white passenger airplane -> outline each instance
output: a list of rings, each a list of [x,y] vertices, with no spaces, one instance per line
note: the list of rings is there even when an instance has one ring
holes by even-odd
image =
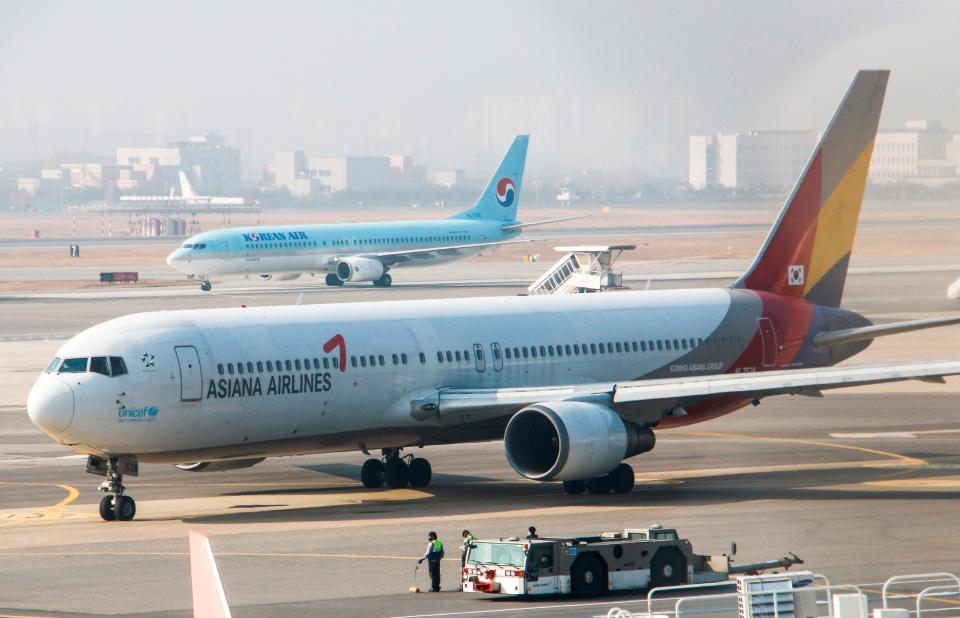
[[[150,195],[146,196],[138,195],[127,195],[120,198],[121,202],[158,202],[173,203],[191,206],[230,205],[242,206],[246,203],[243,197],[199,196],[192,187],[185,173],[181,170],[178,174],[181,187],[181,196],[173,195],[173,188],[169,195]]]
[[[503,244],[526,241],[513,240],[526,227],[575,219],[579,216],[524,223],[516,220],[529,137],[521,134],[514,141],[497,170],[474,206],[447,219],[235,228],[202,233],[189,238],[166,258],[170,266],[201,282],[201,289],[208,291],[212,288],[211,279],[229,276],[241,276],[283,280],[297,279],[302,273],[324,274],[327,286],[340,286],[347,282],[371,282],[378,287],[388,287],[392,282],[391,269],[402,266],[430,265],[447,262],[493,249]]]
[[[878,336],[955,323],[960,317],[876,325],[859,314],[839,308],[888,71],[860,71],[856,77],[750,269],[729,288],[171,311],[134,314],[96,325],[66,342],[32,388],[27,404],[30,419],[55,440],[89,456],[87,470],[106,476],[100,510],[103,519],[133,519],[136,506],[122,484],[124,475],[138,475],[138,462],[172,463],[185,470],[208,471],[251,466],[270,456],[382,449],[382,457],[367,460],[360,471],[365,487],[427,486],[432,470],[426,459],[401,455],[402,448],[503,439],[507,460],[520,476],[539,481],[563,480],[567,492],[629,492],[634,483],[633,468],[622,461],[655,447],[654,429],[705,421],[775,394],[819,395],[827,389],[908,379],[937,380],[960,373],[960,361],[831,367],[863,350]]]

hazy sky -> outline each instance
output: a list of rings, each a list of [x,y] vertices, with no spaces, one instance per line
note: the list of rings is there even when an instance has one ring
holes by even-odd
[[[505,2],[8,2],[0,4],[0,163],[31,159],[35,144],[40,157],[59,151],[80,152],[86,138],[87,150],[110,157],[117,145],[155,145],[213,128],[244,151],[245,171],[257,175],[274,150],[300,148],[314,155],[411,153],[432,166],[466,167],[471,174],[483,175],[517,132],[531,132],[530,168],[575,171],[591,165],[668,174],[685,161],[687,133],[773,128],[822,128],[857,68],[893,68],[882,124],[895,127],[910,117],[939,119],[960,132],[960,3],[867,1],[725,2],[528,2],[513,0]]]

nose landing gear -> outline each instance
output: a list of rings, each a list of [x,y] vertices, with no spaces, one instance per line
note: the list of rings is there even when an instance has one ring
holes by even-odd
[[[122,484],[124,473],[134,476],[138,476],[138,464],[135,457],[129,456],[113,457],[106,459],[90,456],[87,462],[87,472],[103,476],[107,479],[101,483],[99,490],[107,494],[100,500],[99,511],[101,518],[107,521],[129,521],[134,518],[136,511],[136,504],[132,497],[124,495],[125,488]]]
[[[379,488],[385,484],[391,488],[403,488],[409,485],[413,487],[426,487],[430,483],[432,476],[432,469],[428,461],[422,458],[414,458],[411,454],[401,458],[399,448],[388,448],[383,450],[383,456],[379,459],[368,459],[363,465],[361,471],[361,478],[364,486],[368,488]]]

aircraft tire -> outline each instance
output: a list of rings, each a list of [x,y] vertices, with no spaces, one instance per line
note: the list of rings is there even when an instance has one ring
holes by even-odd
[[[382,487],[384,480],[384,467],[383,463],[376,459],[367,459],[364,463],[361,469],[361,479],[365,488],[377,488]]]
[[[343,287],[343,281],[334,273],[328,273],[325,278],[325,282],[327,286],[334,287]]]
[[[379,279],[373,281],[373,285],[376,287],[390,287],[392,283],[392,276],[385,272]]]
[[[113,507],[113,495],[106,495],[102,497],[99,506],[99,514],[104,521],[114,521],[116,518],[116,514]]]
[[[427,459],[417,458],[410,463],[408,470],[408,476],[411,487],[426,487],[430,483],[432,476],[432,468]]]
[[[212,287],[212,285],[209,281],[205,281],[201,283],[200,287],[202,291],[207,292],[211,291]]]
[[[394,489],[403,488],[407,485],[409,476],[408,465],[402,460],[398,458],[396,459],[388,459],[384,467],[384,480],[387,486]]]
[[[117,519],[120,521],[130,521],[134,519],[136,512],[136,507],[134,499],[129,496],[119,496],[119,506],[117,510]]]
[[[634,470],[629,464],[621,463],[614,470],[609,473],[610,484],[611,488],[615,493],[624,494],[629,493],[633,489],[635,482]]]
[[[571,480],[567,481],[563,481],[563,488],[566,493],[573,495],[578,495],[584,493],[587,487],[585,481],[579,480]]]
[[[610,493],[611,489],[611,480],[609,475],[598,477],[586,480],[586,487],[590,494],[601,495]]]

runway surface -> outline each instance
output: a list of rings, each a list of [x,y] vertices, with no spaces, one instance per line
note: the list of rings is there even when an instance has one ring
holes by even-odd
[[[815,398],[783,397],[692,428],[659,432],[656,450],[631,460],[638,474],[638,488],[627,496],[567,496],[558,485],[520,481],[506,463],[500,443],[428,448],[413,453],[431,460],[435,481],[425,490],[363,490],[358,481],[363,455],[354,453],[274,459],[249,469],[217,473],[187,473],[168,466],[142,465],[141,476],[126,483],[138,506],[137,520],[123,524],[102,522],[96,513],[98,477],[84,474],[83,459],[46,438],[30,424],[23,407],[26,391],[63,338],[100,321],[133,311],[296,302],[301,291],[292,288],[157,299],[133,297],[31,298],[0,300],[0,615],[191,615],[186,532],[197,529],[210,537],[234,616],[338,616],[481,615],[580,616],[602,614],[613,604],[631,607],[632,594],[585,608],[565,599],[522,601],[469,596],[452,591],[456,584],[459,531],[467,527],[482,537],[520,534],[530,524],[547,534],[591,533],[656,522],[676,526],[704,553],[719,553],[736,539],[741,561],[777,558],[792,550],[833,581],[877,582],[899,572],[960,571],[955,539],[960,535],[960,396],[957,381],[863,389]],[[944,289],[956,276],[936,260],[905,265],[855,272],[848,281],[845,305],[879,322],[959,313],[960,305],[945,298]],[[481,285],[465,280],[445,290],[424,282],[377,291],[367,287],[304,290],[304,303],[520,293],[525,285],[507,278]],[[960,356],[956,328],[881,339],[853,362]],[[425,589],[425,572],[414,575],[415,558],[423,551],[428,530],[437,530],[449,551],[443,569],[444,593],[415,595],[405,592],[416,581]],[[652,283],[672,287],[725,284],[721,275]],[[721,263],[709,273],[735,270]]]

